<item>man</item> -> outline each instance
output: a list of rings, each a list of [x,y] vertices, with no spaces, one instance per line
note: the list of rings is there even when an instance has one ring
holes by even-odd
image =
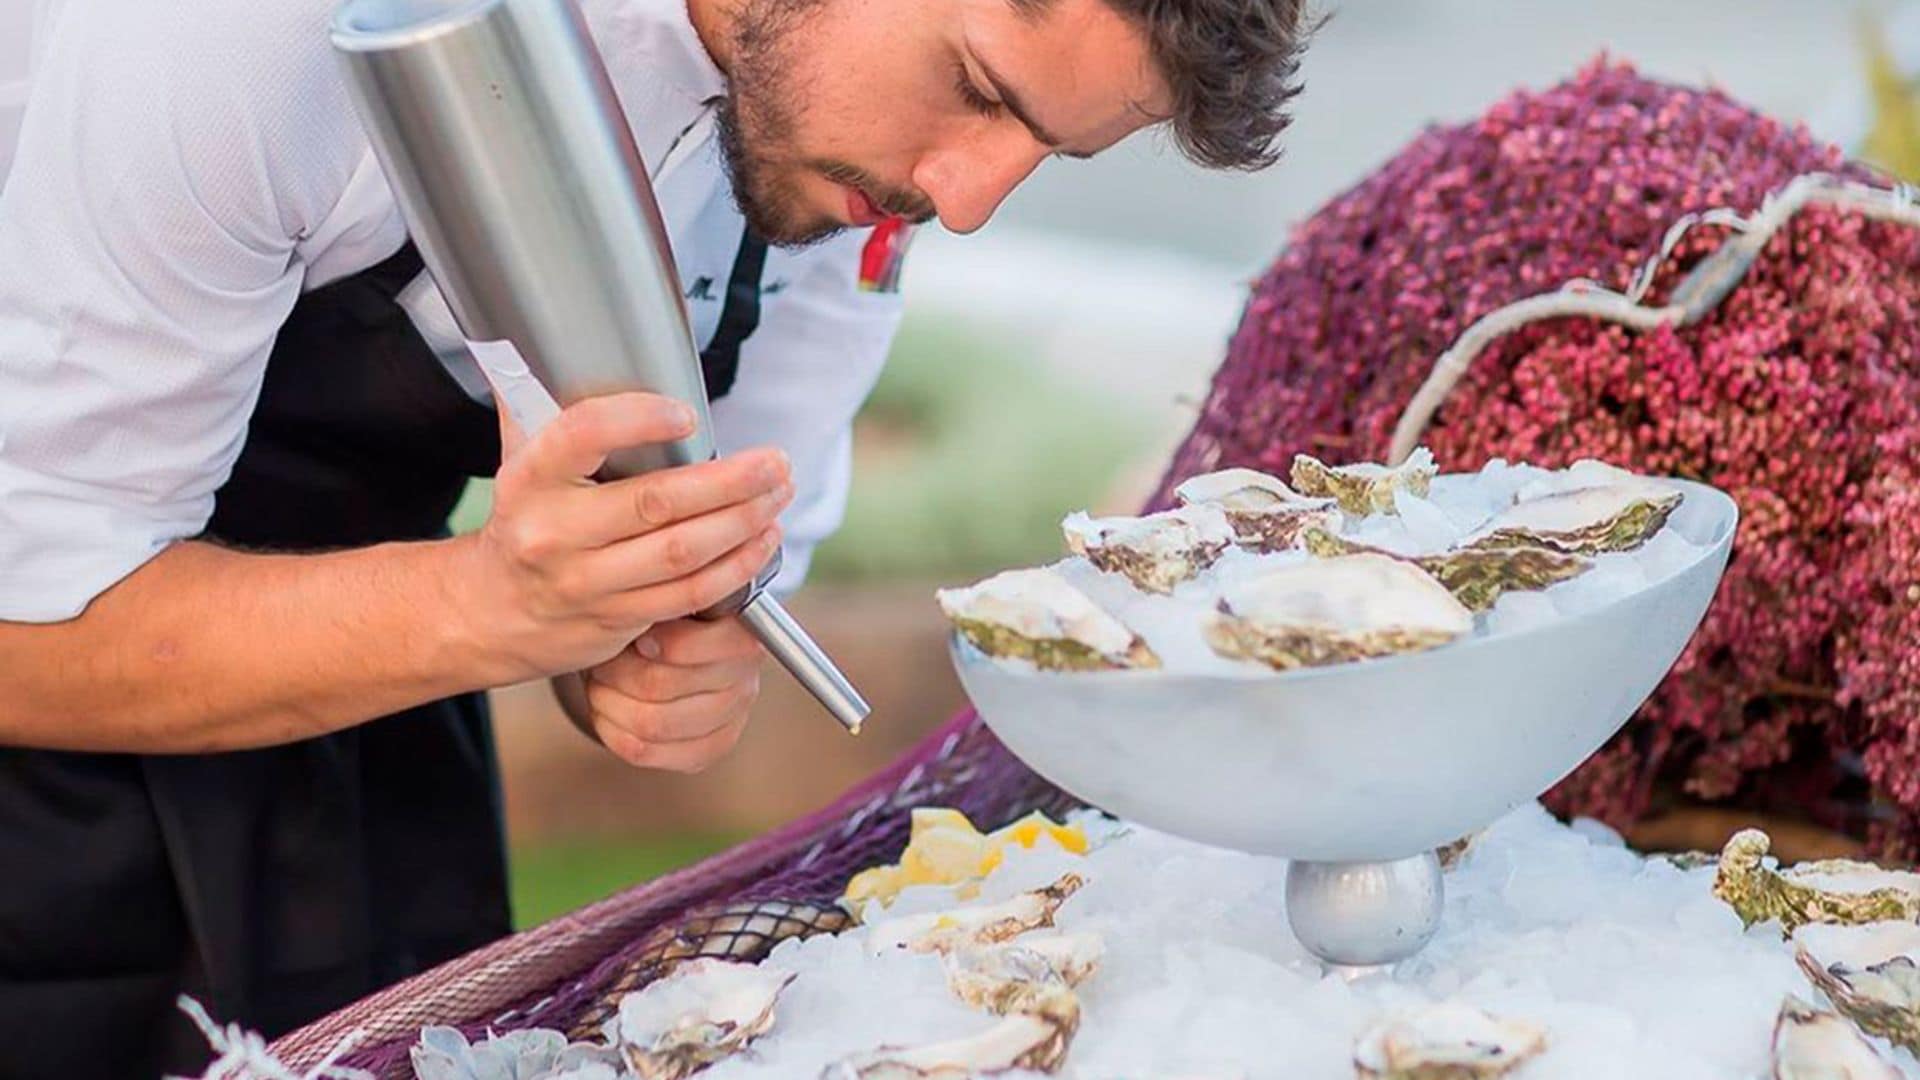
[[[531,440],[504,423],[410,242],[351,108],[325,33],[332,0],[42,0],[25,118],[0,207],[0,1061],[8,1075],[134,1076],[191,1066],[201,1053],[172,1006],[180,991],[271,1035],[506,932],[509,920],[484,688],[551,676],[576,724],[636,766],[697,771],[734,744],[755,694],[759,650],[738,624],[688,618],[745,583],[784,541],[783,591],[797,585],[810,547],[838,522],[848,475],[849,420],[875,378],[899,312],[891,290],[905,219],[970,232],[1046,157],[1087,156],[1162,121],[1188,155],[1209,166],[1252,168],[1271,162],[1304,28],[1295,0],[582,0],[668,220],[707,374],[720,460],[599,486],[588,479],[611,450],[681,436],[689,420],[673,403],[638,393],[579,402]],[[498,469],[493,508],[477,533],[448,539],[442,525],[466,478]]]

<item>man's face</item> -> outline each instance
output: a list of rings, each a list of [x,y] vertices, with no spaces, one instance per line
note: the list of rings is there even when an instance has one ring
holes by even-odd
[[[894,215],[918,221],[937,217],[952,232],[967,233],[983,225],[1007,194],[1049,155],[1089,156],[1167,114],[1167,86],[1153,70],[1143,35],[1099,0],[1053,0],[1036,11],[998,0],[743,0],[729,68],[730,96],[721,114],[721,133],[737,198],[754,230],[776,244],[802,244]]]

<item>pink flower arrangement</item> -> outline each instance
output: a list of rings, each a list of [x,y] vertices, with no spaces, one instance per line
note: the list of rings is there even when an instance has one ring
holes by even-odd
[[[1731,493],[1744,518],[1722,590],[1688,651],[1627,729],[1548,797],[1554,808],[1626,825],[1673,796],[1808,810],[1817,820],[1859,831],[1883,857],[1920,856],[1920,230],[1814,207],[1777,233],[1738,288],[1698,325],[1642,333],[1577,317],[1533,323],[1495,342],[1454,389],[1423,438],[1448,470],[1475,470],[1493,456],[1555,467],[1593,456],[1643,472],[1701,479]],[[1239,464],[1283,474],[1296,451],[1342,460],[1382,459],[1399,415],[1440,354],[1479,316],[1580,277],[1623,289],[1681,215],[1722,206],[1746,213],[1798,175],[1820,171],[1885,184],[1831,149],[1716,92],[1666,86],[1602,60],[1559,87],[1514,95],[1466,125],[1433,129],[1295,230],[1286,249],[1258,282],[1195,428],[1176,455],[1157,504],[1182,477]],[[1648,294],[1655,303],[1729,234],[1726,225],[1699,225],[1682,240]]]

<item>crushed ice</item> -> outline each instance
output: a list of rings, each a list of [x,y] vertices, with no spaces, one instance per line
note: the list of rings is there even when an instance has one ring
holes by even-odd
[[[1495,823],[1447,878],[1448,902],[1441,931],[1427,950],[1392,970],[1348,979],[1326,975],[1292,937],[1282,907],[1285,862],[1208,847],[1086,814],[1076,818],[1108,836],[1083,858],[1043,843],[1031,851],[1014,851],[987,882],[981,904],[1043,885],[1072,868],[1089,882],[1058,914],[1061,929],[1099,933],[1107,947],[1100,971],[1080,987],[1082,1024],[1060,1076],[1070,1080],[1186,1076],[1343,1080],[1354,1075],[1350,1057],[1359,1032],[1392,1010],[1449,998],[1549,1028],[1548,1050],[1515,1075],[1530,1080],[1751,1080],[1767,1074],[1771,1028],[1784,994],[1813,994],[1774,927],[1742,931],[1738,917],[1710,894],[1711,868],[1682,871],[1663,859],[1641,859],[1603,826],[1584,821],[1567,828],[1532,804]],[[782,943],[764,963],[795,975],[774,1030],[755,1045],[754,1058],[728,1061],[702,1075],[713,1080],[813,1077],[834,1060],[884,1044],[916,1044],[970,1035],[989,1021],[949,992],[937,956],[871,955],[858,928],[843,935]],[[886,915],[890,919],[953,905],[949,886],[910,888]],[[1874,1041],[1909,1077],[1920,1078],[1920,1061]]]

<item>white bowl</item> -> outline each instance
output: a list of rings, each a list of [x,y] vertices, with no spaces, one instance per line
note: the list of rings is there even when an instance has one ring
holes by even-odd
[[[1204,843],[1298,860],[1351,862],[1405,859],[1472,832],[1546,791],[1600,747],[1645,700],[1681,653],[1713,597],[1729,553],[1739,513],[1728,495],[1702,484],[1671,480],[1686,496],[1667,526],[1704,547],[1697,560],[1653,585],[1597,609],[1520,631],[1467,639],[1427,652],[1249,678],[1147,671],[1057,673],[994,662],[955,634],[951,649],[962,684],[984,720],[1007,747],[1037,773],[1082,800],[1145,826]]]

